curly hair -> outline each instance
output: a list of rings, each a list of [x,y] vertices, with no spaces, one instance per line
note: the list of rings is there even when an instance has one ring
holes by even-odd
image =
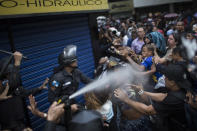
[[[102,104],[100,100],[96,97],[94,93],[89,93],[85,94],[86,105],[88,109],[95,110],[100,108]]]

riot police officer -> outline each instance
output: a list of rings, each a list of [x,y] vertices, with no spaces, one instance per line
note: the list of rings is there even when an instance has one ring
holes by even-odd
[[[64,48],[63,52],[60,53],[58,59],[59,66],[58,67],[54,69],[54,73],[51,77],[49,81],[49,85],[50,87],[48,97],[50,103],[51,103],[58,100],[59,99],[63,96],[67,95],[69,96],[75,92],[77,91],[79,84],[80,81],[84,83],[85,84],[89,83],[91,80],[80,72],[78,68],[77,70],[78,65],[77,64],[77,55],[76,57],[77,46],[73,45],[69,45]],[[71,102],[71,109],[73,110],[77,110],[76,102],[73,99]]]
[[[0,61],[0,130],[4,130],[21,131],[26,128],[25,118],[26,116],[24,108],[24,98],[28,97],[30,94],[34,95],[38,93],[43,89],[45,85],[42,85],[42,86],[38,88],[34,88],[30,90],[27,90],[22,87],[22,85],[20,77],[20,67],[22,58],[22,54],[19,52],[15,52],[12,56],[3,58]]]

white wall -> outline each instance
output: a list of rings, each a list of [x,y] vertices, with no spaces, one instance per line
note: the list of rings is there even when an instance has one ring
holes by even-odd
[[[188,2],[193,0],[133,0],[134,4],[134,8],[141,7],[150,6],[159,5],[171,3],[185,2],[189,1]]]

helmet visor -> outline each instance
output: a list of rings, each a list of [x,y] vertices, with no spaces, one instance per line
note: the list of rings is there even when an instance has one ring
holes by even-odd
[[[71,58],[72,57],[76,57],[77,46],[73,45],[70,45],[65,48],[64,49],[63,54],[64,52],[64,57]]]

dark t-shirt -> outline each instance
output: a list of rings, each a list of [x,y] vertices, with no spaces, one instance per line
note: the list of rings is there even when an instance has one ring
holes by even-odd
[[[186,122],[185,121],[184,105],[185,93],[185,92],[181,90],[177,91],[169,91],[166,98],[161,102],[157,102],[153,101],[153,106],[156,111],[158,115],[162,116],[164,118],[168,118],[166,119],[172,118],[182,123]]]

